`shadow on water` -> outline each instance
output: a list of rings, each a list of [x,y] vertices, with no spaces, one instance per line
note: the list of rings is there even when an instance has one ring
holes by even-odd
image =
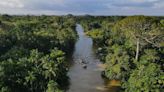
[[[69,82],[69,86],[66,92],[118,92],[119,87],[118,86],[114,86],[110,85],[111,83],[110,81],[110,83],[106,80],[104,80],[101,76],[101,72],[104,70],[99,66],[101,63],[94,53],[93,50],[93,43],[92,39],[86,36],[85,36],[83,28],[82,29],[81,25],[77,24],[76,31],[77,31],[79,36],[79,40],[76,43],[74,51],[72,56],[69,61],[71,61],[70,69],[68,73],[69,78],[70,78]],[[84,63],[86,67],[84,69]]]

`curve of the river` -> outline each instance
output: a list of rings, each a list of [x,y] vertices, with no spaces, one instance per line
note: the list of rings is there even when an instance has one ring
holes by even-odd
[[[101,63],[94,53],[93,50],[93,42],[91,38],[87,37],[84,33],[84,31],[81,25],[77,24],[76,29],[77,32],[79,36],[79,40],[76,42],[75,49],[73,55],[73,57],[72,64],[68,73],[68,75],[70,78],[70,85],[68,90],[66,91],[69,92],[118,92],[114,89],[116,88],[107,88],[104,80],[101,76],[101,74],[102,68],[98,66],[101,64]],[[83,64],[82,61],[83,60],[86,64]],[[83,67],[86,65],[86,68]]]

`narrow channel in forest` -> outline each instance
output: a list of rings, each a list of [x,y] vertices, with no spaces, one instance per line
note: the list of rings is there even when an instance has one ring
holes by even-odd
[[[68,75],[70,79],[70,84],[69,88],[67,92],[118,92],[118,88],[116,87],[111,87],[107,86],[107,81],[104,80],[101,76],[102,68],[100,67],[101,63],[94,53],[93,50],[93,42],[91,38],[87,37],[84,33],[84,31],[81,25],[77,24],[76,28],[76,32],[77,30],[79,37],[79,39],[76,43],[74,52],[72,58],[73,56],[72,64],[68,73]]]

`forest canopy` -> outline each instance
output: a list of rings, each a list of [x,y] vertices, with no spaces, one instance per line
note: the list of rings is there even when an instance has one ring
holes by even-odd
[[[23,92],[21,91],[30,92],[61,92],[61,88],[64,84],[67,79],[67,68],[66,55],[72,52],[75,43],[77,38],[77,34],[75,30],[75,22],[73,18],[64,16],[27,16],[18,16],[2,15],[0,18],[0,74],[0,92]]]
[[[164,90],[164,67],[163,69],[164,61],[163,57],[164,55],[164,44],[163,46],[164,38],[164,26],[163,17],[138,16],[130,16],[128,17],[96,17],[92,18],[84,17],[81,19],[81,23],[85,29],[86,30],[86,34],[92,38],[93,38],[94,42],[94,44],[98,47],[97,52],[100,58],[104,63],[106,67],[104,72],[103,75],[107,78],[112,80],[113,79],[120,80],[121,82],[121,87],[123,91],[128,92],[163,92]]]
[[[30,92],[64,92],[63,86],[65,85],[68,78],[67,74],[68,68],[67,55],[71,55],[74,48],[75,43],[78,38],[78,36],[75,30],[76,24],[77,23],[81,24],[84,28],[85,34],[93,39],[93,44],[97,50],[96,49],[96,53],[102,62],[105,66],[102,76],[109,80],[119,80],[121,83],[121,91],[128,92],[163,92],[164,90],[164,24],[164,17],[142,16],[92,16],[88,15],[84,16],[75,16],[71,15],[65,16],[20,16],[0,15],[0,92],[23,92],[21,91]]]

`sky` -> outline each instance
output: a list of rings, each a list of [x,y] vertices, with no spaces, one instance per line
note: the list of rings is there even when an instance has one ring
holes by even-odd
[[[164,0],[0,0],[0,14],[12,14],[16,15],[23,14],[42,15],[42,14],[47,15],[64,15],[68,14],[79,15],[83,15],[87,14],[92,15],[155,15],[160,16],[164,15]]]

